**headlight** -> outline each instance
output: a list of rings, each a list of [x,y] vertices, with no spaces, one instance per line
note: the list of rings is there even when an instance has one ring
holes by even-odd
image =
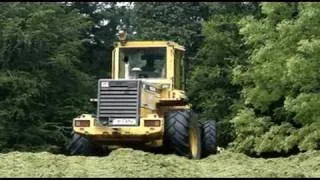
[[[75,127],[89,127],[90,125],[90,120],[75,120]]]

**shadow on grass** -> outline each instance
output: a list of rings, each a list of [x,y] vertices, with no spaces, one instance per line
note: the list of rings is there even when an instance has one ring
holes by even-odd
[[[11,148],[6,148],[1,150],[2,155],[3,154],[7,154],[12,152],[31,153],[41,153],[46,152],[52,154],[57,155],[74,156],[67,150],[66,146],[60,146],[48,145],[46,146],[30,147],[22,146],[18,146]],[[107,156],[113,151],[120,148],[130,148],[134,150],[138,150],[143,151],[154,154],[162,154],[160,155],[173,154],[168,152],[165,149],[161,148],[140,147],[138,146],[130,145],[128,146],[122,146],[110,148],[104,148],[104,152],[94,153],[88,156],[93,157],[103,157]],[[81,155],[76,155],[79,156],[83,156]]]
[[[21,146],[17,146],[13,148],[8,148],[0,150],[2,154],[6,154],[11,152],[15,152],[38,153],[45,152],[57,155],[74,156],[67,150],[66,146],[62,146],[46,145],[47,146],[29,147]],[[169,152],[164,148],[163,147],[159,148],[155,148],[136,145],[132,144],[132,145],[121,146],[110,148],[104,148],[104,152],[95,153],[88,156],[100,157],[104,157],[107,156],[113,151],[120,148],[130,148],[134,150],[138,150],[142,151],[156,155],[167,155],[174,154],[173,152]],[[301,153],[303,153],[296,147],[287,152],[266,152],[259,154],[255,154],[243,153],[249,157],[254,158],[262,158],[266,159],[271,158],[276,158],[287,157]]]
[[[277,158],[288,157],[294,155],[296,155],[300,153],[304,153],[301,151],[300,151],[298,147],[295,147],[291,149],[287,152],[283,151],[279,152],[274,151],[270,152],[264,152],[260,154],[245,154],[248,155],[249,157],[256,158],[266,158],[264,159],[273,158]]]

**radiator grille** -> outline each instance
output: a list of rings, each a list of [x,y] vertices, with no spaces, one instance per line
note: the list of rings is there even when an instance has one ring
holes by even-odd
[[[140,95],[139,86],[140,85],[139,81],[133,80],[99,80],[98,105],[98,109],[97,116],[99,120],[105,124],[109,124],[113,119],[135,119],[139,121],[138,111],[139,109],[139,93]]]

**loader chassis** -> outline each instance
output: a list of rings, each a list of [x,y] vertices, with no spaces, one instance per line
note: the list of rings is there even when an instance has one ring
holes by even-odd
[[[163,41],[134,41],[130,42],[120,42],[116,44],[113,51],[112,64],[112,79],[100,79],[98,82],[98,90],[96,102],[97,111],[96,115],[88,114],[83,114],[73,119],[73,133],[77,135],[72,141],[69,146],[71,152],[75,152],[76,147],[90,142],[94,146],[103,146],[118,145],[125,146],[131,143],[137,143],[152,147],[159,147],[168,146],[168,148],[178,149],[179,154],[194,158],[199,158],[201,151],[201,130],[197,120],[193,118],[187,98],[184,92],[184,73],[183,58],[184,48],[173,42]]]

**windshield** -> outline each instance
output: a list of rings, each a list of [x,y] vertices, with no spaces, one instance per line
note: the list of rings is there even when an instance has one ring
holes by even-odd
[[[146,78],[166,78],[166,47],[154,47],[152,48],[120,48],[119,69],[119,77],[124,79],[127,75],[129,79]]]

